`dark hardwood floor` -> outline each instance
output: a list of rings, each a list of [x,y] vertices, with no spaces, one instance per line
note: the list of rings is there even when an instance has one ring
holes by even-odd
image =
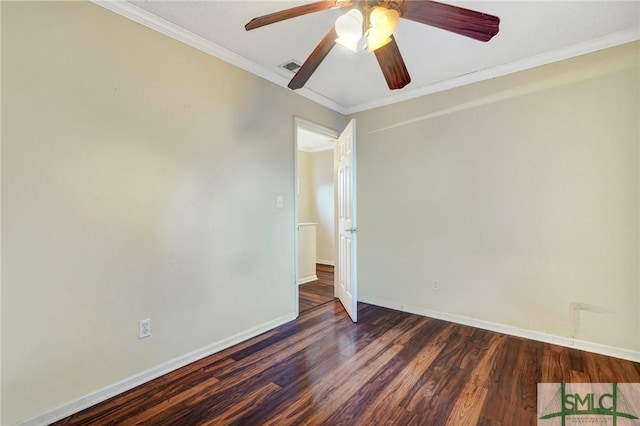
[[[328,302],[334,300],[334,267],[328,265],[316,264],[316,273],[318,280],[300,285],[299,288],[299,312],[301,313],[320,305]]]
[[[495,425],[515,426],[536,424],[536,383],[541,382],[640,382],[640,364],[492,332],[360,303],[358,307],[359,323],[353,324],[336,299],[307,311],[296,320],[242,343],[189,365],[56,423],[60,425],[137,425],[303,425]]]

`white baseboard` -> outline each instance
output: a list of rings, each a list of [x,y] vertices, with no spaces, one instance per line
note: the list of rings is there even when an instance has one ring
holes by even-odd
[[[640,362],[640,351],[635,351],[567,337],[555,335],[537,331],[524,329],[507,325],[460,315],[441,312],[419,307],[405,305],[375,298],[365,298],[359,298],[359,301],[370,304],[451,322],[533,340],[586,351],[632,361],[636,362]]]
[[[318,264],[326,265],[331,266],[335,266],[335,261],[331,261],[327,260],[317,259],[316,262]]]
[[[313,281],[318,280],[318,279],[317,275],[313,275],[311,276],[305,277],[298,280],[297,284],[300,285]]]
[[[296,315],[292,313],[280,317],[250,329],[229,337],[168,361],[155,367],[141,372],[135,375],[80,398],[62,405],[28,420],[19,423],[20,426],[45,425],[59,420],[97,404],[149,381],[220,351],[270,330],[295,319]]]

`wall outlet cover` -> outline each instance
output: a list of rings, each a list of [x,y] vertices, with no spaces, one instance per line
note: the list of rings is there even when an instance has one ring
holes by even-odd
[[[138,335],[139,339],[145,338],[150,336],[151,334],[151,328],[150,319],[144,319],[139,321],[139,331]]]

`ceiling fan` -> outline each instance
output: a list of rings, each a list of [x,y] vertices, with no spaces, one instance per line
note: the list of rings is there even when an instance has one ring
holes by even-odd
[[[244,26],[247,31],[288,19],[316,12],[332,9],[353,7],[353,9],[337,19],[336,23],[323,38],[297,72],[287,86],[293,90],[303,87],[337,42],[356,51],[359,41],[364,39],[363,49],[374,53],[390,89],[401,89],[412,81],[393,35],[400,17],[449,31],[481,41],[486,42],[498,33],[500,19],[496,16],[430,0],[323,0],[283,10],[255,18]]]

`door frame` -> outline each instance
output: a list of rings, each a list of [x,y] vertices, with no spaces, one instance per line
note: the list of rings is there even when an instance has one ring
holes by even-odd
[[[295,307],[296,317],[299,317],[299,294],[298,277],[299,273],[298,266],[298,257],[299,253],[298,240],[298,187],[299,183],[298,176],[298,129],[301,128],[311,132],[330,137],[334,140],[334,145],[333,154],[334,159],[333,163],[334,207],[334,234],[336,231],[336,191],[336,180],[337,176],[336,165],[336,156],[335,141],[339,137],[339,132],[335,130],[294,115],[294,279],[293,281],[295,289],[294,295],[295,299]]]

